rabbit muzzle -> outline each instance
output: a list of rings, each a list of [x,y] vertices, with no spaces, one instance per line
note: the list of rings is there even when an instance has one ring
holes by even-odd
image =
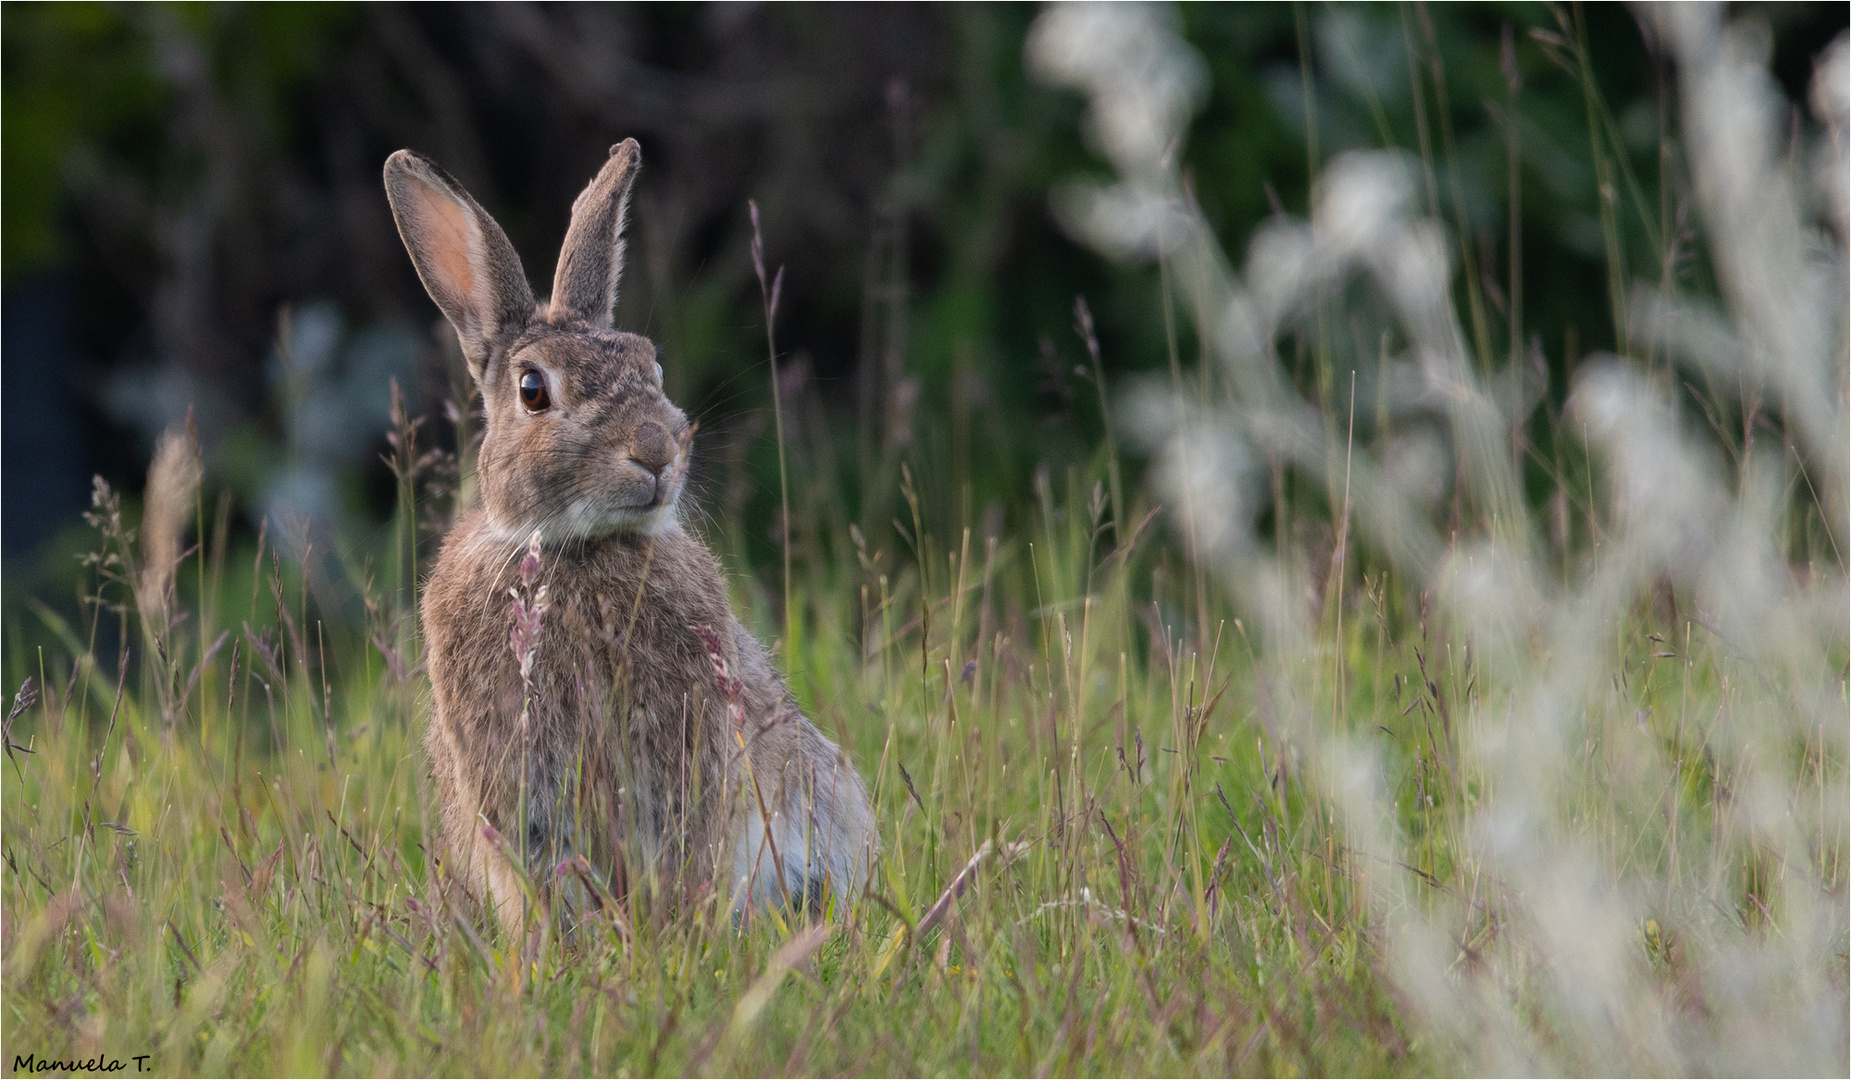
[[[678,446],[661,423],[651,420],[640,424],[629,452],[630,460],[659,478],[674,461],[678,454]]]
[[[655,467],[631,457],[618,464],[619,482],[616,486],[612,502],[623,511],[635,512],[667,507],[678,493],[669,465]]]

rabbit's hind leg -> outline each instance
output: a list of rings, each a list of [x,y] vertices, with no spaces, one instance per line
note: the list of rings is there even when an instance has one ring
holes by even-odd
[[[769,832],[765,813],[749,801],[740,814],[740,824],[733,841],[733,897],[735,917],[782,905],[789,899],[792,908],[808,907],[800,901],[808,895],[809,870],[805,835],[802,828],[792,828],[793,817],[780,809],[770,811]]]
[[[768,798],[769,819],[748,796],[734,840],[734,912],[741,915],[748,909],[787,904],[791,910],[822,915],[830,897],[849,897],[859,891],[871,851],[865,798],[859,780],[821,736],[829,754],[805,754],[809,761],[788,767],[772,798]]]

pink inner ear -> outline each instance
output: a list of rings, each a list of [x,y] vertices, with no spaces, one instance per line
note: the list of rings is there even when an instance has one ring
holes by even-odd
[[[445,194],[420,181],[413,187],[417,216],[425,234],[425,253],[433,269],[459,306],[468,309],[477,306],[475,259],[479,246],[479,229],[470,211]]]

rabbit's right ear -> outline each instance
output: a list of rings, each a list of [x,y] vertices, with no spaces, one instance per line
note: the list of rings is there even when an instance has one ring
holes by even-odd
[[[454,179],[428,158],[405,149],[389,156],[384,167],[385,189],[402,239],[431,298],[455,328],[472,375],[480,382],[485,378],[496,338],[525,326],[535,315],[535,302],[519,259],[501,228]]]

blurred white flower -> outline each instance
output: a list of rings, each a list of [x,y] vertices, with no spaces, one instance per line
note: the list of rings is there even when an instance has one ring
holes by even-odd
[[[1814,180],[1815,192],[1837,232],[1840,246],[1846,245],[1851,213],[1851,148],[1847,145],[1851,136],[1851,38],[1841,32],[1817,62],[1812,88],[1811,100],[1815,114],[1826,127],[1825,137],[1815,149]]]
[[[1405,156],[1393,151],[1348,152],[1335,157],[1318,177],[1314,190],[1313,235],[1329,257],[1348,261],[1361,258],[1378,246],[1404,220],[1412,194],[1412,182]]]
[[[1322,764],[1313,782],[1339,809],[1390,976],[1425,1037],[1441,1036],[1472,1072],[1843,1072],[1846,1031],[1844,886],[1812,877],[1814,850],[1843,844],[1845,781],[1829,781],[1835,803],[1794,798],[1795,739],[1842,763],[1847,742],[1841,658],[1850,632],[1843,564],[1790,568],[1782,542],[1799,482],[1815,485],[1836,547],[1846,546],[1847,400],[1845,212],[1846,38],[1821,58],[1812,104],[1828,130],[1810,166],[1824,198],[1803,201],[1793,158],[1782,154],[1784,103],[1766,69],[1767,37],[1752,17],[1725,28],[1720,6],[1649,7],[1678,62],[1685,141],[1721,294],[1719,304],[1635,290],[1630,341],[1700,372],[1719,400],[1739,392],[1747,419],[1769,415],[1798,437],[1764,436],[1729,472],[1699,426],[1678,414],[1681,377],[1622,356],[1594,356],[1573,380],[1567,417],[1588,451],[1590,549],[1576,566],[1555,567],[1539,552],[1523,490],[1523,431],[1547,386],[1529,356],[1472,357],[1452,302],[1454,239],[1416,208],[1413,165],[1398,151],[1340,154],[1317,179],[1309,224],[1277,216],[1255,232],[1239,279],[1183,189],[1174,153],[1201,92],[1200,68],[1165,8],[1055,5],[1038,18],[1028,48],[1036,72],[1088,94],[1094,144],[1119,173],[1117,187],[1066,187],[1055,208],[1071,235],[1116,259],[1162,259],[1221,363],[1200,401],[1159,380],[1135,384],[1124,398],[1127,433],[1155,455],[1154,480],[1190,549],[1260,626],[1268,731]],[[1470,644],[1471,692],[1449,720],[1442,768],[1459,771],[1457,872],[1471,893],[1416,889],[1385,868],[1418,861],[1367,722],[1354,732],[1329,724],[1326,649],[1305,554],[1256,531],[1274,469],[1317,484],[1396,574],[1439,602]],[[1683,629],[1717,639],[1719,688],[1688,672],[1686,708],[1726,814],[1669,842],[1641,823],[1676,818],[1688,747],[1663,748],[1643,715],[1612,718],[1612,687],[1648,675],[1614,652],[1646,594],[1667,585],[1676,604],[1696,603]],[[1352,321],[1360,418],[1374,416],[1367,445],[1352,420],[1304,397],[1281,373],[1280,342],[1311,311]],[[1674,985],[1650,968],[1640,933],[1662,934],[1655,920],[1677,920],[1682,971]],[[1346,14],[1319,23],[1327,65],[1356,64],[1356,21]],[[1736,876],[1747,844],[1765,879],[1747,898]],[[1668,860],[1612,840],[1648,836],[1677,850]],[[1660,642],[1651,662],[1678,663],[1686,643]],[[1369,303],[1351,306],[1358,276],[1374,283]],[[1351,88],[1373,87],[1379,71],[1357,68]],[[1802,215],[1816,203],[1835,240]]]
[[[1033,25],[1026,44],[1029,66],[1040,78],[1086,91],[1091,99],[1087,133],[1095,149],[1130,179],[1147,182],[1157,177],[1178,147],[1188,123],[1207,95],[1207,71],[1199,56],[1175,36],[1176,13],[1172,8],[1153,3],[1064,3],[1051,8]]]
[[[1096,249],[1112,258],[1149,260],[1170,255],[1193,230],[1195,222],[1184,213],[1173,198],[1130,184],[1100,185],[1088,182],[1074,182],[1056,186],[1050,202],[1057,221],[1072,234],[1086,236]]]
[[[1160,489],[1172,504],[1190,541],[1202,554],[1220,560],[1239,556],[1252,542],[1253,520],[1261,509],[1257,501],[1262,463],[1236,433],[1231,419],[1176,395],[1173,389],[1152,382],[1133,386],[1124,413],[1132,437],[1160,449],[1154,471]]]
[[[1493,670],[1508,674],[1519,673],[1530,645],[1530,633],[1539,626],[1543,596],[1526,553],[1514,551],[1491,540],[1458,544],[1448,554],[1437,577],[1441,600],[1462,624],[1472,642],[1494,665]]]
[[[1249,289],[1256,328],[1270,339],[1305,288],[1313,271],[1314,243],[1311,231],[1302,224],[1280,215],[1261,224],[1250,238],[1244,277]]]
[[[1613,520],[1644,568],[1654,572],[1678,555],[1693,556],[1711,533],[1721,507],[1722,495],[1707,454],[1681,437],[1676,417],[1657,388],[1617,357],[1595,358],[1576,379],[1569,407],[1605,460],[1610,482]]]
[[[1743,384],[1776,395],[1810,463],[1820,472],[1828,519],[1840,540],[1851,537],[1844,491],[1851,478],[1851,442],[1847,442],[1846,351],[1842,328],[1847,304],[1844,229],[1832,244],[1802,221],[1798,182],[1781,147],[1789,110],[1766,66],[1772,43],[1765,24],[1753,15],[1724,26],[1719,5],[1669,4],[1648,9],[1674,48],[1684,106],[1681,117],[1687,152],[1722,297],[1738,327]],[[1835,90],[1814,95],[1827,117],[1841,99]],[[1828,51],[1820,74],[1832,71],[1835,55]]]
[[[1380,284],[1401,311],[1409,329],[1416,339],[1432,348],[1449,349],[1452,344],[1452,311],[1448,289],[1452,273],[1448,239],[1441,225],[1422,220],[1380,235],[1371,253]]]
[[[1421,425],[1391,438],[1384,449],[1383,475],[1385,480],[1410,502],[1424,509],[1436,508],[1451,486],[1453,464],[1445,444],[1429,426]]]

